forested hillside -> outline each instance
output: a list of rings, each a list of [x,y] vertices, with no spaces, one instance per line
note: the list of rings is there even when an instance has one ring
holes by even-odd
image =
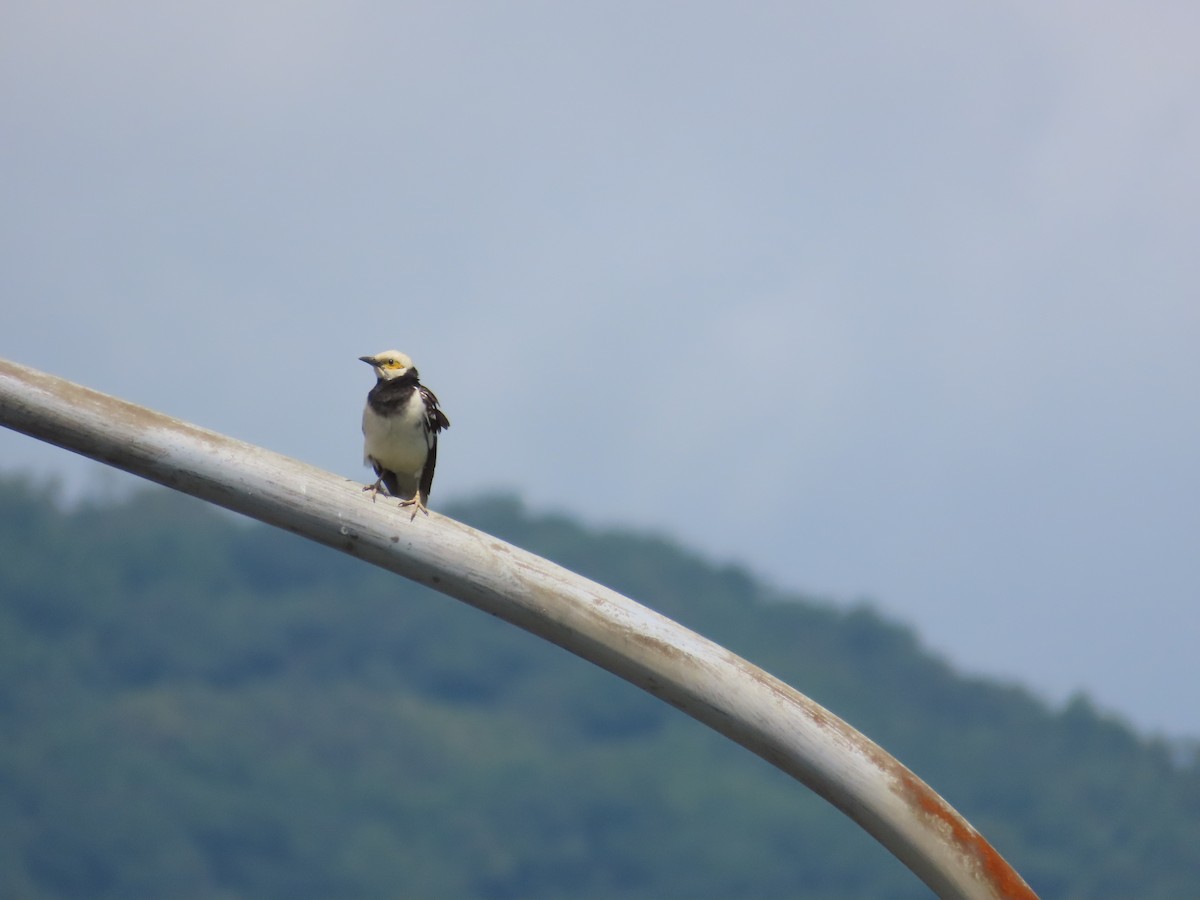
[[[289,898],[894,898],[930,896],[924,886],[842,816],[760,760],[608,674],[473,609],[283,532],[248,524],[163,490],[65,511],[48,488],[11,477],[0,481],[0,897]],[[715,566],[664,540],[639,534],[589,530],[564,517],[533,514],[511,499],[490,497],[445,511],[631,595],[762,665],[856,725],[904,761],[978,826],[1044,898],[1183,898],[1200,896],[1200,765],[1100,714],[1083,698],[1053,710],[1022,689],[961,676],[925,651],[912,633],[865,608],[844,609],[777,593],[737,568]]]

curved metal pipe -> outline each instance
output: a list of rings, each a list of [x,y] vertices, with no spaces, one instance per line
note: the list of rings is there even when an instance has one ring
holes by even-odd
[[[512,623],[606,669],[671,704],[762,757],[816,792],[863,827],[944,899],[1036,898],[1034,893],[987,841],[934,791],[880,747],[804,695],[735,654],[622,595],[498,539],[437,514],[411,521],[388,503],[373,503],[356,483],[280,455],[26,367],[0,360],[0,424],[325,544],[426,585]]]

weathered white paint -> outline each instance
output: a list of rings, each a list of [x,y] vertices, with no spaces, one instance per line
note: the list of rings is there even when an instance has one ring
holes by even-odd
[[[722,647],[619,594],[516,547],[436,513],[412,520],[391,501],[373,502],[359,484],[264,449],[220,435],[26,367],[0,360],[0,423],[17,430],[296,533],[395,572],[505,619],[622,677],[731,738],[807,785],[861,825],[943,898],[1032,898],[1035,894],[971,826],[919,779],[866,737],[794,689]]]

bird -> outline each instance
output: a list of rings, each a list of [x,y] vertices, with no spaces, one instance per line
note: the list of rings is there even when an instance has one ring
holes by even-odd
[[[364,487],[363,491],[371,491],[373,502],[381,490],[401,500],[400,507],[413,507],[411,522],[419,511],[429,516],[427,505],[436,465],[438,433],[450,426],[449,420],[441,410],[436,395],[419,381],[419,374],[410,357],[395,349],[358,358],[373,367],[377,382],[368,393],[362,417],[362,429],[364,436],[364,464],[371,466],[378,479]]]

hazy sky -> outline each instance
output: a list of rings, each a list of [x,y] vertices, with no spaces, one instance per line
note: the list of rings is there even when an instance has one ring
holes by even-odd
[[[1200,4],[1178,2],[650,3],[209,3],[184,6],[138,2],[5,3],[0,11],[0,354],[362,480],[359,410],[372,375],[355,357],[395,346],[412,355],[454,423],[441,448],[433,503],[497,488],[516,489],[534,506],[668,533],[718,559],[742,562],[780,586],[846,602],[868,597],[963,669],[1023,683],[1057,701],[1079,688],[1142,727],[1200,737],[1200,70]],[[90,464],[9,432],[0,434],[0,469],[62,473],[74,485],[97,478]]]

